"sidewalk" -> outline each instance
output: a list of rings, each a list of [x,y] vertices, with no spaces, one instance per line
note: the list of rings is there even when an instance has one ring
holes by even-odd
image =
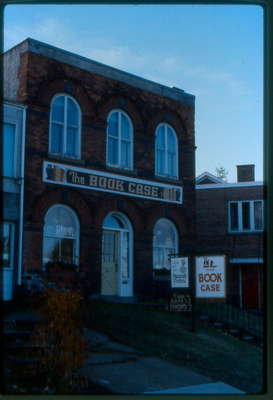
[[[85,336],[88,343],[89,355],[81,371],[92,383],[100,385],[109,391],[115,394],[184,394],[188,393],[193,394],[243,394],[245,393],[223,382],[213,382],[212,379],[194,372],[188,368],[180,367],[155,357],[147,357],[131,347],[114,342],[104,335],[89,329],[85,329]]]
[[[80,371],[91,383],[105,390],[106,393],[121,394],[243,394],[245,393],[223,382],[215,382],[210,378],[194,372],[190,369],[185,367],[180,367],[155,357],[147,357],[137,350],[125,345],[110,340],[108,336],[85,327],[84,335],[88,345],[88,357]],[[7,329],[13,329],[11,325],[14,320],[24,322],[33,323],[37,322],[40,318],[38,314],[31,312],[13,312],[5,316],[4,323]]]

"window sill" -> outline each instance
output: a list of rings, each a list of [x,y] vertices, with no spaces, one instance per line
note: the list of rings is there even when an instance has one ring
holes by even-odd
[[[183,182],[177,177],[170,177],[166,176],[154,175],[154,178],[157,180],[164,181],[162,182],[177,183],[182,184]]]
[[[105,168],[107,170],[117,172],[123,174],[137,176],[137,171],[136,171],[132,169],[123,168],[110,165],[106,165]]]
[[[48,153],[47,157],[52,160],[68,162],[71,164],[81,165],[85,165],[85,161],[77,158],[69,157],[67,156],[50,153]]]

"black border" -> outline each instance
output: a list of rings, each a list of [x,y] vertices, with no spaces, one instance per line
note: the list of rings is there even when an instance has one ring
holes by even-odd
[[[189,399],[194,400],[202,398],[223,399],[247,399],[264,400],[273,398],[273,306],[273,289],[273,246],[272,242],[273,232],[273,169],[271,165],[273,149],[273,0],[218,0],[214,1],[190,0],[171,1],[149,0],[143,1],[131,0],[118,0],[99,0],[95,1],[91,0],[70,1],[60,0],[56,1],[24,0],[0,0],[0,48],[1,54],[3,53],[4,9],[6,5],[73,5],[105,5],[109,4],[114,5],[203,5],[251,5],[262,6],[264,13],[264,25],[263,29],[264,33],[264,183],[265,205],[265,214],[267,223],[265,229],[265,243],[264,248],[266,276],[264,280],[265,298],[265,330],[266,334],[265,343],[264,365],[265,369],[264,378],[264,394],[247,395],[215,395],[211,394],[205,395],[107,395],[50,395],[9,395],[1,396],[2,398],[11,399],[23,398],[30,399],[36,399],[40,397],[44,399],[68,399],[74,397],[78,399],[143,399],[158,399],[166,400],[171,397],[185,400]],[[3,99],[2,65],[1,62],[0,69],[1,74],[0,85],[0,91]]]

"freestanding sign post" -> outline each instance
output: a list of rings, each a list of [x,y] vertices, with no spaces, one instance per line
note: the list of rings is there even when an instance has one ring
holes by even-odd
[[[195,295],[194,282],[195,284],[194,271],[194,260],[193,258],[178,256],[171,256],[171,288],[173,292],[168,307],[169,311],[191,312],[192,318],[192,331],[195,331],[195,327],[194,308],[195,301],[194,299]]]
[[[224,255],[208,255],[206,256],[200,256],[196,257],[196,276],[195,280],[196,286],[196,297],[204,299],[213,299],[217,300],[226,298],[226,261]]]

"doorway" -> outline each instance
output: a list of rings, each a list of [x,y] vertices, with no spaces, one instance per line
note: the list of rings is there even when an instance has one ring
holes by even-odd
[[[244,266],[242,269],[242,284],[243,304],[243,308],[246,309],[254,309],[254,310],[258,309],[258,271],[256,267],[257,266]]]
[[[101,294],[103,295],[127,297],[133,296],[133,278],[132,251],[133,241],[131,224],[125,216],[119,213],[111,213],[105,218],[103,223],[102,246],[102,258],[101,281]]]

